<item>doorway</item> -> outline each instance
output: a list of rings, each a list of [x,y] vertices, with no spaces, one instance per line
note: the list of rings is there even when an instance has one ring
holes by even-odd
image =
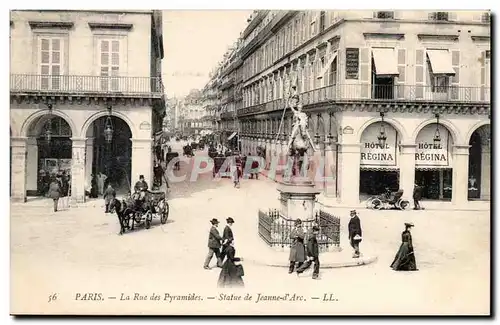
[[[415,179],[417,184],[423,187],[422,194],[422,198],[432,200],[451,200],[452,194],[452,171],[451,167],[446,169],[418,170],[416,170],[415,175]]]

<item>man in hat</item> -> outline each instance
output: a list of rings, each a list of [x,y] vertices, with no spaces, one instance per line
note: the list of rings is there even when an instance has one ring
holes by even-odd
[[[350,241],[350,245],[353,247],[354,251],[353,258],[359,258],[360,254],[359,247],[359,243],[361,242],[362,238],[362,231],[359,217],[358,216],[356,210],[351,210],[350,213],[351,218],[348,225],[348,230],[349,234],[348,237]]]
[[[312,278],[317,279],[319,275],[319,269],[320,265],[319,256],[319,245],[317,241],[317,236],[320,230],[318,226],[313,226],[307,242],[307,257],[308,255],[306,262],[302,266],[297,269],[297,274],[301,274],[310,267],[314,261],[314,266]]]
[[[209,250],[204,264],[204,269],[210,269],[209,265],[214,253],[217,259],[217,267],[222,267],[222,262],[220,252],[222,237],[221,237],[217,228],[219,223],[218,219],[213,218],[210,222],[211,222],[212,226],[209,232],[208,245]]]
[[[419,184],[415,183],[413,193],[414,206],[414,210],[419,210],[423,209],[420,205],[420,203],[419,203],[422,197],[422,193],[423,189]]]
[[[226,254],[226,250],[229,245],[230,242],[234,240],[234,238],[233,233],[231,228],[234,223],[234,219],[230,217],[226,219],[227,224],[224,229],[223,232],[222,241],[223,241],[222,245],[221,254],[221,261],[223,261]]]
[[[146,195],[146,191],[148,190],[148,185],[146,181],[145,180],[143,175],[140,175],[139,177],[139,181],[137,181],[134,188],[136,192],[139,192],[140,197],[138,198],[142,201],[144,200]]]

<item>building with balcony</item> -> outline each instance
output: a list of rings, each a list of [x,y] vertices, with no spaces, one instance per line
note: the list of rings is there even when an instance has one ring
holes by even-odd
[[[404,197],[411,198],[415,182],[424,186],[424,199],[450,200],[460,205],[470,199],[490,199],[490,34],[490,12],[470,11],[442,12],[419,11],[276,11],[263,10],[254,14],[242,35],[242,45],[236,54],[242,62],[242,106],[237,112],[243,151],[255,154],[258,147],[264,148],[268,162],[275,156],[286,157],[286,145],[292,124],[292,113],[285,109],[292,85],[296,86],[305,112],[310,116],[309,129],[318,150],[308,155],[324,159],[323,174],[331,179],[318,185],[326,196],[335,197],[341,204],[356,205],[366,196],[381,193],[385,188],[404,189]]]
[[[210,117],[210,112],[206,110],[205,99],[202,92],[198,89],[192,89],[188,95],[182,100],[182,132],[184,136],[202,135],[212,130],[212,123]]]
[[[45,195],[46,176],[62,170],[70,175],[71,185],[69,194],[74,202],[86,201],[85,191],[90,189],[92,174],[103,173],[108,176],[108,181],[119,190],[127,191],[142,173],[151,185],[153,160],[153,140],[156,133],[161,132],[165,109],[164,90],[161,78],[161,61],[163,57],[162,22],[162,11],[142,10],[134,11],[18,10],[10,12],[10,87],[11,183],[11,195],[13,200],[26,201],[27,196]]]

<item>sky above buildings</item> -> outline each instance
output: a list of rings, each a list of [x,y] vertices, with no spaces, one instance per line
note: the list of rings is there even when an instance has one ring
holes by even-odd
[[[186,96],[192,88],[201,89],[209,79],[209,74],[221,59],[226,51],[237,39],[247,24],[246,20],[253,10],[226,10],[180,11],[167,10],[163,12],[164,44],[165,55],[162,68],[163,78],[168,98]]]

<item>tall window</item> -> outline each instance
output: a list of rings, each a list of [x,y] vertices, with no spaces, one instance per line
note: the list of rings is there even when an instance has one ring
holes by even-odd
[[[52,89],[56,90],[60,89],[60,76],[62,73],[62,40],[59,38],[40,38],[40,64],[41,86],[42,89]]]
[[[101,90],[106,91],[116,91],[120,90],[119,87],[120,61],[120,41],[116,40],[100,40],[100,62],[101,70],[100,68],[101,82]]]

